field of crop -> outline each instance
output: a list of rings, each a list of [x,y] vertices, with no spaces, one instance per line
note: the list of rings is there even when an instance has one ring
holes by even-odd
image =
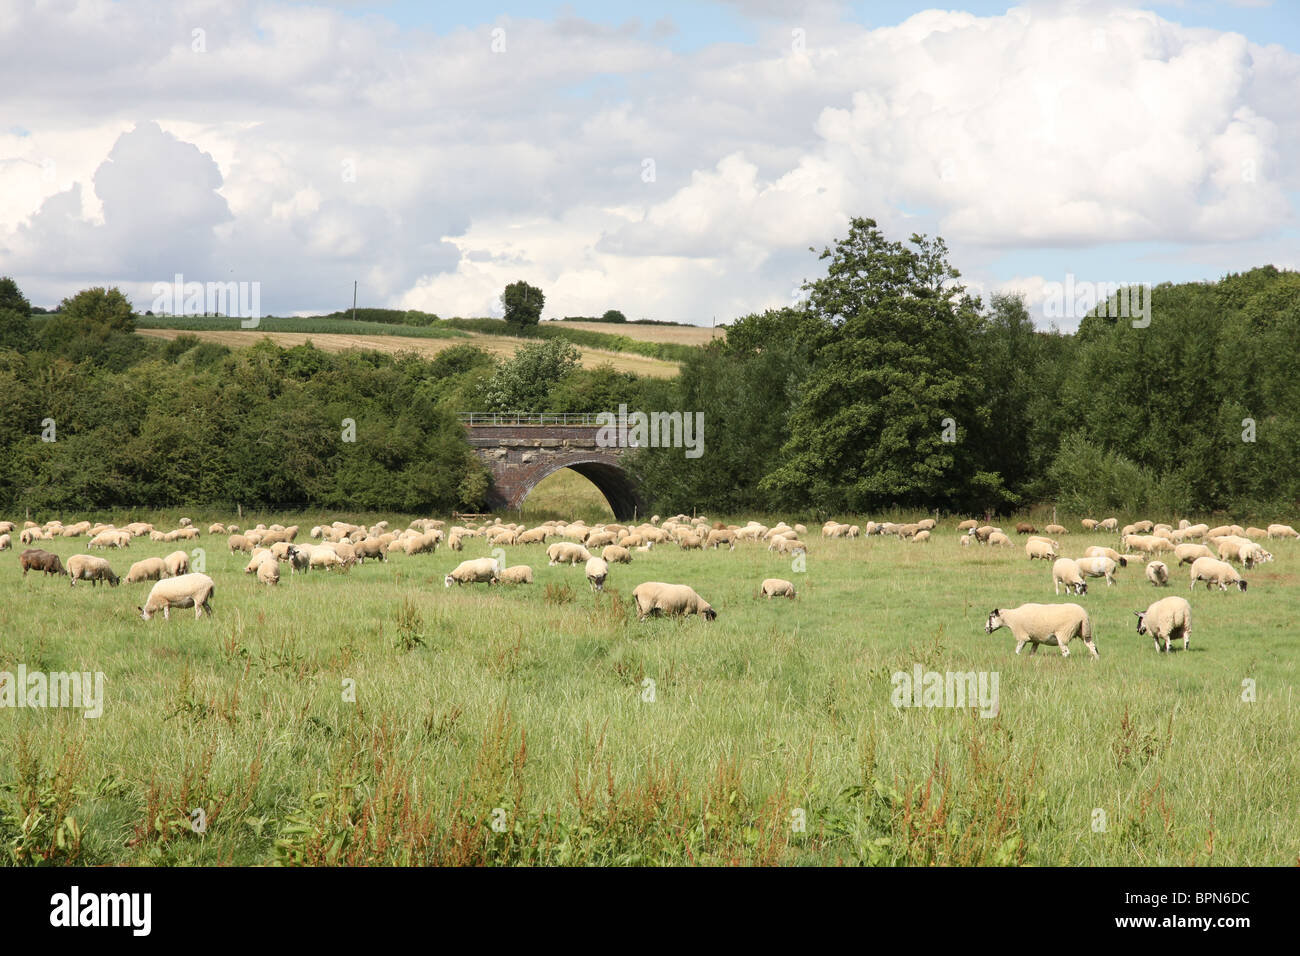
[[[572,328],[597,333],[614,334],[640,341],[695,346],[703,345],[713,340],[725,337],[725,329],[688,325],[684,326],[570,321],[559,323],[545,323],[549,327]]]
[[[100,671],[106,676],[102,717],[64,709],[0,708],[0,859],[91,864],[197,863],[1295,864],[1300,853],[1300,718],[1294,693],[1300,664],[1300,543],[1271,542],[1276,561],[1249,572],[1249,593],[1195,593],[1192,650],[1163,656],[1135,633],[1133,612],[1166,593],[1188,595],[1185,572],[1162,595],[1132,566],[1080,598],[1052,597],[1049,567],[1016,549],[959,548],[950,521],[924,546],[877,538],[812,542],[804,571],[754,545],[705,554],[662,547],[613,568],[605,594],[592,594],[579,567],[547,567],[542,546],[511,549],[506,560],[534,566],[532,586],[443,588],[442,577],[459,559],[488,553],[484,542],[332,574],[285,575],[278,589],[258,586],[220,538],[201,537],[216,617],[196,621],[190,611],[144,623],[135,612],[152,585],[92,586],[19,573],[17,553],[0,554],[0,671]],[[1092,661],[1080,645],[1064,660],[1054,647],[1015,657],[1009,632],[983,632],[991,608],[1058,599],[1082,602],[1092,614],[1101,660]],[[983,719],[973,709],[893,707],[893,673],[922,670],[998,672],[998,716]],[[690,583],[720,612],[717,619],[635,621],[630,591],[647,579]],[[106,553],[116,570],[178,546],[137,540],[128,551]],[[754,599],[761,578],[789,577],[801,590],[797,601]],[[245,521],[301,523],[303,529],[323,515],[245,515]],[[83,538],[42,543],[63,557],[85,550]],[[1114,536],[1071,534],[1067,555]],[[178,513],[129,516],[174,528]],[[231,516],[190,513],[199,525]]]

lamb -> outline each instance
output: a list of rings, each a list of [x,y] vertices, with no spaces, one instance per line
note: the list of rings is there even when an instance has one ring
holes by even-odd
[[[137,607],[146,622],[161,609],[165,620],[169,620],[169,609],[194,607],[197,620],[205,609],[211,617],[213,611],[210,604],[215,588],[213,580],[204,573],[191,573],[180,576],[160,580],[153,587],[143,607]]]
[[[603,586],[608,574],[609,566],[603,558],[593,557],[586,561],[585,574],[594,591],[603,591]]]
[[[1164,639],[1164,652],[1171,653],[1171,642],[1178,637],[1182,638],[1184,652],[1189,648],[1191,629],[1191,609],[1187,599],[1175,596],[1170,596],[1154,602],[1144,612],[1134,611],[1137,618],[1137,633],[1141,635],[1150,633],[1154,640],[1157,651],[1161,651],[1161,639]]]
[[[967,534],[963,534],[959,536],[958,541],[959,545],[964,546],[969,546],[971,541],[971,536]]]
[[[70,578],[70,586],[74,586],[77,580],[88,580],[95,586],[101,581],[107,581],[111,587],[119,586],[120,581],[118,577],[112,570],[107,560],[101,557],[84,554],[70,556],[67,565],[67,572]]]
[[[639,621],[644,621],[647,616],[665,614],[669,616],[699,614],[708,622],[717,618],[717,612],[688,585],[670,584],[659,582],[645,582],[634,588],[633,595]]]
[[[37,570],[46,574],[63,575],[65,570],[58,556],[52,553],[39,549],[28,549],[20,554],[20,562],[23,578],[29,570]]]
[[[1267,526],[1266,533],[1268,538],[1272,539],[1276,537],[1283,538],[1300,538],[1300,532],[1297,532],[1292,526],[1280,524],[1271,524]]]
[[[612,563],[631,563],[632,559],[631,552],[625,547],[617,545],[609,545],[604,548],[601,553],[601,557],[607,562]]]
[[[1100,546],[1089,546],[1085,551],[1085,555],[1089,557],[1103,556],[1109,558],[1121,567],[1127,567],[1127,558],[1111,548]]]
[[[1160,587],[1167,586],[1169,578],[1169,570],[1166,564],[1160,561],[1152,561],[1147,564],[1145,571],[1146,576],[1153,586]]]
[[[1191,568],[1190,589],[1194,590],[1198,581],[1206,581],[1206,590],[1211,590],[1216,583],[1221,591],[1226,591],[1230,585],[1236,584],[1241,592],[1247,591],[1247,583],[1229,563],[1212,558],[1202,557],[1194,561]]]
[[[591,559],[592,555],[580,544],[570,541],[561,541],[548,546],[547,551],[549,566],[565,563],[575,565],[580,561],[585,562]]]
[[[1054,588],[1054,593],[1059,595],[1059,588],[1062,583],[1066,585],[1067,593],[1073,592],[1078,595],[1087,595],[1087,584],[1075,560],[1068,558],[1059,558],[1053,564],[1052,573]]]
[[[1039,559],[1046,560],[1050,559],[1055,560],[1057,557],[1057,553],[1053,546],[1052,542],[1039,538],[1032,538],[1026,543],[1025,550],[1029,560]]]
[[[987,537],[987,544],[991,546],[1004,546],[1008,547],[1012,546],[1012,540],[1004,533],[996,530]]]
[[[1039,645],[1059,646],[1063,657],[1069,656],[1068,643],[1075,637],[1081,638],[1094,659],[1100,657],[1093,638],[1091,621],[1086,610],[1078,604],[1044,604],[1028,603],[1013,609],[995,609],[990,613],[985,630],[989,635],[1004,626],[1009,628],[1016,640],[1016,653],[1019,654],[1025,643],[1032,642],[1031,653],[1036,653]]]
[[[170,575],[162,558],[152,557],[133,563],[125,579],[126,583],[135,583],[143,581],[155,581]]]
[[[273,555],[268,554],[260,563],[256,569],[257,580],[261,583],[271,586],[279,584],[280,576],[278,562]]]
[[[1178,560],[1178,566],[1191,563],[1199,557],[1213,557],[1213,554],[1208,546],[1196,543],[1185,543],[1175,546],[1174,553]]]
[[[498,579],[502,584],[524,584],[533,583],[533,572],[531,567],[527,565],[516,565],[504,569],[499,572]]]
[[[171,576],[176,577],[188,573],[190,569],[188,554],[182,550],[177,550],[167,555],[163,560]]]
[[[1105,555],[1097,555],[1076,559],[1075,563],[1082,575],[1089,577],[1104,577],[1108,587],[1114,585],[1114,576],[1117,565],[1116,561]]]
[[[463,561],[444,578],[444,584],[446,588],[450,588],[454,582],[458,587],[464,584],[483,583],[490,585],[499,583],[500,575],[496,559],[488,557]]]
[[[923,543],[928,541],[931,536],[931,530],[923,529],[919,531],[910,539],[912,543]]]
[[[786,597],[792,600],[796,598],[796,592],[793,584],[788,580],[772,578],[767,578],[761,583],[759,596],[769,599],[773,597]]]

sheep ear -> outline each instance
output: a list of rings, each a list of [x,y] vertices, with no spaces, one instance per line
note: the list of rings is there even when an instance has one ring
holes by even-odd
[[[1143,612],[1137,611],[1135,610],[1133,613],[1140,618],[1141,617]]]

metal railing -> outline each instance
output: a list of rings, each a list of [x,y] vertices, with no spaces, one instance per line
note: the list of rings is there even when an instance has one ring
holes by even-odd
[[[591,426],[602,424],[597,415],[610,413],[551,413],[505,412],[503,413],[458,413],[459,422],[469,426],[537,426],[560,425]]]

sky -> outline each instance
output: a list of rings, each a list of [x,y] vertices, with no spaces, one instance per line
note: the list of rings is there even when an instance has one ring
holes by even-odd
[[[1208,280],[1263,264],[1300,268],[1300,2],[1257,0],[1121,3],[1104,0],[972,1],[942,9],[906,2],[608,2],[457,4],[388,0],[341,2],[0,0],[0,275],[13,275],[34,304],[49,306],[89,285],[118,285],[142,312],[171,281],[257,283],[263,314],[304,314],[350,307],[355,280],[359,305],[426,310],[442,316],[499,315],[501,289],[520,278],[545,290],[545,319],[619,309],[629,317],[708,324],[798,301],[802,282],[825,274],[817,253],[847,233],[851,217],[873,218],[889,239],[941,235],[971,291],[1021,293],[1040,327],[1075,328],[1078,315],[1058,298],[1064,286]]]

